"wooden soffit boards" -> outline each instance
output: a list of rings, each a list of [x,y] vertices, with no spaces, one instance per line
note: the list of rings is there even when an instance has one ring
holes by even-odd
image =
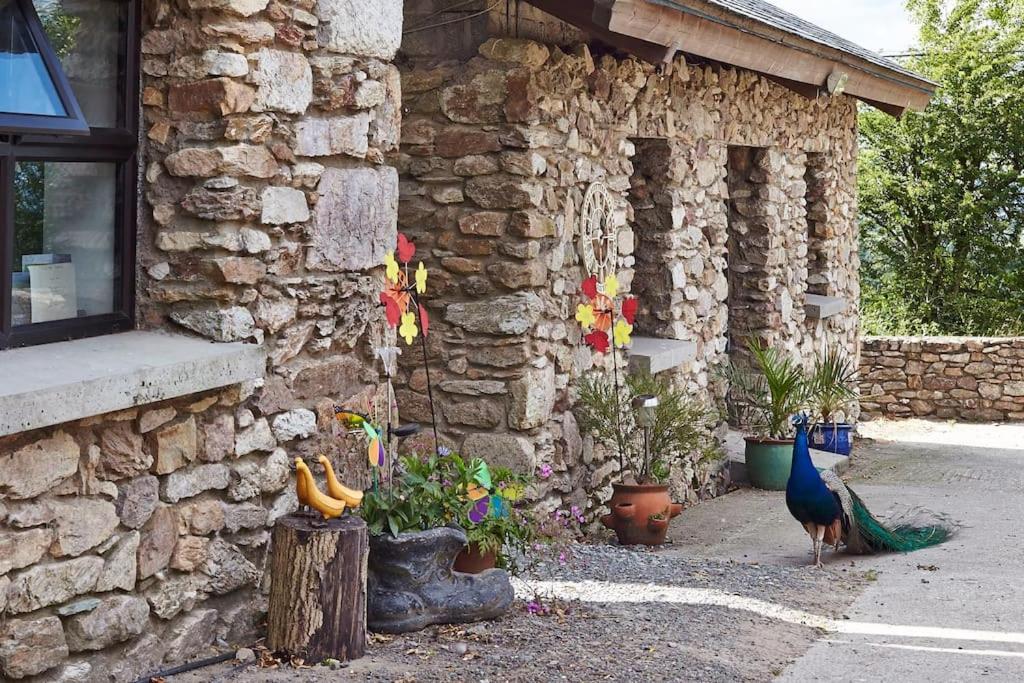
[[[594,16],[611,31],[654,43],[676,46],[685,52],[788,80],[824,87],[832,71],[846,72],[849,77],[845,87],[845,93],[872,103],[882,103],[891,114],[904,109],[920,110],[927,106],[935,87],[929,82],[873,63],[838,49],[814,42],[746,17],[725,12],[722,8],[696,0],[686,3],[691,9],[654,4],[645,0],[595,0]]]

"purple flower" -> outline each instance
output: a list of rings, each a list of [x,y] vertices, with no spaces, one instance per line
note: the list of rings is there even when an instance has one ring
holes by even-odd
[[[540,466],[539,471],[539,477],[542,479],[548,479],[552,475],[553,471],[552,467],[549,464],[545,463]]]
[[[578,506],[572,505],[570,512],[571,516],[577,520],[580,524],[584,523],[585,519],[580,508]]]
[[[446,446],[439,446],[437,450],[438,454],[444,457],[450,456],[452,452],[450,448]]]
[[[536,615],[545,614],[547,610],[543,604],[536,600],[531,600],[526,606],[527,611],[529,614]]]
[[[559,553],[558,559],[559,565],[563,565],[567,564],[568,560],[566,553],[564,551]]]

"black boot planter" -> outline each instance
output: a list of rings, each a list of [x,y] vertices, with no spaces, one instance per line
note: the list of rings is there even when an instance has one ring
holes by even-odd
[[[417,631],[433,624],[465,623],[495,618],[505,613],[512,604],[514,593],[507,572],[500,569],[492,569],[473,575],[454,572],[452,568],[456,556],[466,546],[467,538],[461,529],[442,527],[414,533],[401,533],[397,539],[387,534],[370,537],[367,616],[367,624],[370,631],[389,633],[401,633]]]

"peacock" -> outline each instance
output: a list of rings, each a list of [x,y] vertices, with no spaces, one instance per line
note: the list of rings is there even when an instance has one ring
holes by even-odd
[[[907,552],[937,545],[949,539],[959,529],[958,525],[942,515],[915,508],[900,516],[881,521],[870,512],[856,493],[851,489],[832,471],[819,472],[813,464],[809,453],[806,416],[798,416],[793,420],[797,431],[794,446],[792,464],[786,490],[786,504],[791,514],[802,524],[812,540],[814,566],[822,568],[821,555],[824,544],[832,545],[837,552],[841,543],[853,554],[870,554],[880,552]]]

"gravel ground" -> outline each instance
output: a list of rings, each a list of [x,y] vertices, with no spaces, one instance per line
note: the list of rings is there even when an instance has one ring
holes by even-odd
[[[813,628],[770,620],[753,613],[714,606],[654,603],[547,602],[547,615],[529,614],[523,601],[518,599],[512,610],[500,620],[475,625],[434,627],[418,633],[392,637],[374,636],[366,657],[335,670],[326,667],[298,668],[284,663],[278,668],[238,667],[234,662],[167,679],[171,683],[245,683],[312,682],[342,680],[391,681],[709,681],[764,681],[777,675],[821,634]],[[843,565],[824,569],[688,559],[683,548],[668,546],[658,550],[624,548],[609,544],[579,545],[569,566],[539,566],[527,579],[577,581],[585,580],[714,589],[837,618],[864,586],[863,573]]]

